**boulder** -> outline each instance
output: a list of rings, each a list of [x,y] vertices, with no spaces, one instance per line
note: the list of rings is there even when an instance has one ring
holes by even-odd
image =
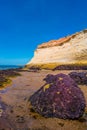
[[[80,73],[75,72],[71,72],[70,74],[69,72],[69,76],[78,84],[81,85],[87,85],[87,73],[85,72],[78,72]]]
[[[31,104],[33,109],[40,114],[45,117],[55,117],[65,119],[75,119],[81,117],[83,115],[84,111],[86,105],[84,96],[82,92],[75,82],[67,75],[63,74],[59,74],[55,75],[49,75],[44,79],[46,82],[46,84],[42,86],[39,90],[32,95],[29,100],[30,100]]]

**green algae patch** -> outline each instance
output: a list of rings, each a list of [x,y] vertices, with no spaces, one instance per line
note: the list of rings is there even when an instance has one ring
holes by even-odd
[[[0,77],[0,89],[1,89],[5,88],[9,83],[10,85],[12,81],[11,80],[11,79],[4,77]]]
[[[17,72],[15,72],[17,71],[13,69],[11,70],[1,70],[0,72],[0,76],[9,77],[7,78],[12,77],[21,76],[21,74]]]
[[[9,79],[17,76],[20,76],[21,74],[17,72],[15,71],[17,70],[12,69],[10,70],[1,70],[0,73],[0,89],[4,89],[5,88],[10,84],[13,82],[11,81],[13,80]]]

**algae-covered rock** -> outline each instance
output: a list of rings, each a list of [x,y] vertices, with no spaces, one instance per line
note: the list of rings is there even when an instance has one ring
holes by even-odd
[[[43,116],[48,117],[54,117],[66,119],[74,119],[78,118],[83,115],[85,107],[85,101],[84,96],[81,90],[80,89],[72,79],[68,76],[64,74],[59,74],[55,75],[49,75],[45,78],[46,82],[46,84],[42,86],[39,90],[30,97],[30,101],[33,109],[37,112]],[[51,80],[52,76],[53,78],[52,83]]]
[[[47,81],[45,82],[48,83],[53,83],[57,85],[58,84],[62,83],[62,82],[69,85],[74,85],[72,86],[77,87],[77,85],[73,79],[71,78],[69,77],[71,76],[69,76],[61,73],[56,75],[48,74],[43,80]],[[63,79],[63,80],[62,81],[62,79]]]
[[[2,77],[0,74],[0,89],[4,88],[6,85],[11,83],[11,80],[9,78],[2,75]]]
[[[73,72],[69,73],[69,75],[77,84],[82,85],[87,85],[87,73],[85,72]]]
[[[9,69],[7,70],[0,70],[0,89],[3,89],[6,85],[11,83],[11,81],[10,77],[14,77],[22,75],[20,73],[19,74],[17,69]]]

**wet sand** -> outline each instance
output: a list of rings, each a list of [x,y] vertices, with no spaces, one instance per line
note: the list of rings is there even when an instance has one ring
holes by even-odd
[[[81,119],[77,120],[66,120],[55,118],[45,118],[36,113],[31,111],[32,110],[29,101],[29,97],[42,86],[45,82],[43,79],[47,74],[53,74],[64,73],[66,74],[70,72],[71,71],[42,71],[38,72],[20,72],[21,74],[22,75],[12,79],[12,85],[6,90],[8,91],[3,91],[3,93],[0,93],[1,100],[3,103],[4,104],[3,109],[3,113],[1,117],[0,118],[0,130],[87,130],[87,106],[85,113]],[[78,86],[80,87],[84,94],[86,101],[86,107],[87,105],[87,86],[83,85]]]

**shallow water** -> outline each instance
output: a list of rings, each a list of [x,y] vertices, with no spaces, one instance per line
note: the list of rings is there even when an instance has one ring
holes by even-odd
[[[10,86],[12,87],[8,86],[8,87],[1,90],[0,91],[1,95],[2,94],[6,93],[9,89],[15,87],[15,84],[14,84],[12,85]]]
[[[7,92],[9,89],[10,88],[5,88],[7,89],[0,90],[0,94],[1,92],[2,94]]]
[[[5,104],[2,103],[1,106],[1,108],[3,104],[3,111],[4,113],[0,119],[0,129],[10,130],[87,130],[87,118],[86,114],[85,117],[83,119],[77,120],[66,120],[55,118],[45,118],[41,116],[40,116],[36,113],[32,113],[30,110],[30,105],[28,101],[28,100],[32,93],[33,93],[36,91],[44,84],[43,79],[49,72],[33,73],[32,71],[31,73],[27,72],[21,72],[22,76],[18,77],[13,79],[13,84],[7,88],[3,90],[2,90],[0,94],[2,99],[1,99]],[[82,89],[85,95],[86,100],[87,98],[87,87],[85,86],[81,86]],[[56,73],[52,71],[51,73],[55,74]],[[55,72],[58,73],[60,72]],[[6,111],[5,109],[6,107]],[[8,105],[5,105],[6,104]]]

